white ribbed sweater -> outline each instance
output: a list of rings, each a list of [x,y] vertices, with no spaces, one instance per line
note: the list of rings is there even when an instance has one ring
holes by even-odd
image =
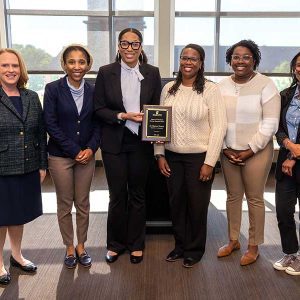
[[[171,143],[157,144],[154,146],[155,154],[164,154],[164,149],[179,153],[200,153],[207,152],[204,163],[213,167],[218,159],[226,130],[226,116],[224,103],[222,100],[221,94],[217,84],[207,81],[203,93],[199,94],[190,87],[180,86],[175,96],[169,94],[168,91],[175,82],[169,82],[163,89],[161,95],[161,100],[160,104],[166,106],[172,106],[172,116]]]

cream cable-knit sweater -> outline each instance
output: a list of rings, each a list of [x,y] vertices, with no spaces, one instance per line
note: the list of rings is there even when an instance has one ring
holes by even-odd
[[[207,81],[203,93],[199,94],[190,87],[180,86],[175,96],[169,94],[168,91],[175,82],[170,82],[162,89],[160,104],[166,106],[172,106],[172,117],[171,142],[163,144],[154,144],[154,150],[155,154],[164,154],[164,149],[179,153],[200,153],[207,152],[204,164],[215,166],[221,150],[224,136],[226,131],[226,116],[224,102],[217,84]]]

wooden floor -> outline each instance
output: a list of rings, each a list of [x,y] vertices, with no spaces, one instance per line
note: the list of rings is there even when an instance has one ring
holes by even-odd
[[[158,235],[147,235],[146,248],[144,260],[140,265],[131,265],[128,253],[121,256],[117,262],[110,265],[106,264],[103,258],[105,254],[106,223],[107,213],[91,213],[89,235],[87,250],[94,260],[91,269],[85,269],[79,266],[74,270],[67,270],[62,263],[65,250],[62,243],[55,214],[44,215],[26,226],[23,244],[24,255],[39,265],[37,275],[25,275],[14,268],[10,268],[12,279],[11,285],[5,288],[0,287],[0,299],[38,299],[60,299],[64,300],[73,299],[128,299],[132,300],[153,299],[255,299],[300,299],[300,276],[290,276],[284,272],[276,271],[272,268],[272,263],[281,256],[280,240],[273,205],[267,204],[269,210],[266,214],[265,244],[260,247],[260,257],[255,264],[245,267],[239,265],[240,258],[247,245],[248,212],[243,213],[242,235],[240,240],[242,245],[241,250],[235,252],[229,257],[221,259],[216,258],[217,249],[227,240],[227,229],[226,214],[224,210],[218,210],[215,206],[210,205],[208,220],[208,235],[206,252],[201,262],[191,269],[182,268],[181,261],[171,263],[165,262],[164,258],[173,247],[173,239],[171,235],[164,234]],[[106,188],[105,177],[103,180],[103,171],[100,167],[96,172],[96,177],[93,183],[93,188]],[[214,189],[224,189],[222,175],[218,173],[214,185]],[[9,262],[9,244],[6,242],[4,257],[7,267]],[[268,182],[267,191],[274,191],[274,181],[271,174]],[[44,187],[46,191],[54,189],[49,178]]]

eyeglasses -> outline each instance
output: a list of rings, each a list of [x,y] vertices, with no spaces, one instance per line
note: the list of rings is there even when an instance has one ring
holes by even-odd
[[[130,45],[133,50],[139,50],[139,49],[141,46],[141,42],[131,42],[124,40],[125,41],[121,41],[120,40],[119,45],[122,49],[128,49],[129,47]]]
[[[187,62],[190,61],[192,63],[196,63],[201,60],[199,59],[201,58],[192,57],[184,56],[180,56],[180,60],[183,62]]]
[[[236,61],[235,62],[242,60],[244,62],[250,62],[250,61],[253,56],[249,55],[241,55],[243,56],[237,55],[232,55],[231,57],[232,61]]]

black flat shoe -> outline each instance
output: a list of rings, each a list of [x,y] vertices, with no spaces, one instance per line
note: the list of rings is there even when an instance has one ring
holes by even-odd
[[[133,264],[137,264],[141,262],[142,262],[143,258],[143,255],[139,256],[136,256],[131,254],[130,257],[130,262]]]
[[[188,268],[192,268],[195,264],[199,262],[200,261],[193,258],[189,257],[185,258],[184,257],[183,266],[183,267]]]
[[[118,258],[120,254],[120,253],[115,254],[117,255],[109,255],[107,251],[107,254],[105,255],[105,259],[107,263],[114,263]]]
[[[170,262],[174,262],[179,260],[183,258],[183,254],[181,253],[176,252],[175,250],[174,250],[170,252],[166,258],[166,261]]]
[[[29,273],[33,273],[37,271],[37,266],[33,263],[31,262],[26,265],[22,265],[14,259],[12,255],[10,257],[10,262],[11,266],[18,268],[25,272]]]
[[[9,273],[5,274],[0,276],[0,284],[3,285],[8,285],[10,283],[11,279],[11,277]]]
[[[75,249],[76,253],[76,256],[79,263],[84,267],[90,267],[92,264],[92,260],[90,256],[89,256],[85,250],[84,251],[81,255],[78,254],[77,249]]]
[[[69,269],[72,269],[76,267],[77,263],[77,259],[74,255],[70,254],[72,255],[67,255],[67,252],[65,255],[64,262],[65,266]]]

